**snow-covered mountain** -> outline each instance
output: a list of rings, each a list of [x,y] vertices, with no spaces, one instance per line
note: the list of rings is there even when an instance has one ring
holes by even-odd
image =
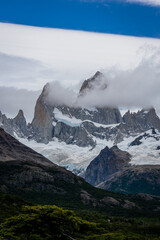
[[[122,116],[120,110],[115,107],[81,107],[78,105],[71,106],[63,105],[48,101],[48,97],[50,86],[48,83],[44,88],[36,103],[34,117],[32,122],[27,124],[22,110],[20,110],[17,116],[13,119],[8,119],[4,114],[0,113],[0,124],[5,130],[7,132],[17,137],[22,142],[45,156],[54,162],[67,167],[72,170],[85,169],[88,165],[99,153],[106,146],[111,147],[116,144],[121,149],[127,151],[131,154],[131,164],[160,164],[160,120],[154,108],[144,109],[133,113],[129,111]],[[98,88],[98,91],[106,91],[107,87],[103,74],[98,71],[94,76],[87,80],[85,80],[81,87],[77,97],[77,101],[85,95]]]

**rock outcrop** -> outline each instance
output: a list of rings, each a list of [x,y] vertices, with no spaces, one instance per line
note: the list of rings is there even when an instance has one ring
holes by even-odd
[[[116,146],[111,147],[110,149],[107,147],[101,151],[99,155],[90,163],[86,170],[85,176],[85,180],[89,183],[95,186],[103,182],[113,174],[129,166],[130,156],[127,152],[123,151],[122,151]]]

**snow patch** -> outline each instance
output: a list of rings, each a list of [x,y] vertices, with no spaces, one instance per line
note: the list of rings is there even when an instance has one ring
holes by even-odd
[[[109,141],[100,139],[93,136],[93,140],[97,142],[95,148],[87,147],[80,147],[76,145],[69,145],[64,142],[62,142],[55,138],[47,144],[41,143],[37,143],[36,141],[23,138],[20,138],[16,135],[14,136],[21,142],[39,153],[43,155],[54,163],[59,164],[57,165],[63,166],[72,171],[76,169],[86,169],[89,164],[100,152],[103,149],[107,146],[110,148],[114,145],[113,141]],[[132,165],[155,165],[160,164],[160,150],[156,147],[160,147],[160,134],[156,129],[156,134],[152,134],[152,130],[145,132],[151,137],[145,137],[140,141],[143,143],[138,146],[130,146],[131,142],[132,142],[138,137],[144,135],[144,133],[134,137],[125,138],[121,143],[117,144],[120,149],[128,152],[132,155],[131,162]],[[157,140],[154,138],[156,136]]]
[[[149,135],[147,138],[147,135],[143,137],[140,141],[143,142],[139,145],[137,146],[130,146],[131,142],[133,142],[135,139],[136,138],[144,135],[144,133],[134,137],[125,138],[122,142],[118,144],[118,147],[122,150],[126,151],[130,153],[132,157],[131,162],[132,165],[159,165],[160,163],[160,150],[158,150],[158,148],[160,145],[160,134],[157,129],[156,132],[156,134],[152,134],[152,130],[150,130],[145,132]]]
[[[72,116],[72,117],[69,116],[62,113],[59,109],[55,108],[54,109],[53,113],[55,117],[55,118],[58,122],[62,122],[72,127],[76,127],[81,125],[82,123],[89,122],[93,124],[97,127],[100,128],[98,127],[109,128],[113,128],[119,125],[121,123],[115,124],[111,124],[107,125],[94,122],[90,120],[86,120],[82,121],[81,119],[78,119]],[[56,124],[56,122],[52,122],[53,126],[57,125]],[[89,111],[88,114],[90,114]]]

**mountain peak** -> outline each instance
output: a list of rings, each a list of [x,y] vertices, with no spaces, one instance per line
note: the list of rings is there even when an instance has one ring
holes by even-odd
[[[21,108],[15,118],[16,119],[25,118],[24,115],[24,113],[22,109]]]
[[[109,148],[106,146],[95,159],[93,159],[89,165],[86,170],[85,179],[87,182],[95,186],[104,181],[113,174],[123,169],[124,168],[129,166],[130,159],[130,155],[128,152],[120,150],[117,146],[113,146],[112,148]]]
[[[95,89],[99,89],[103,90],[107,88],[107,85],[104,80],[104,74],[99,71],[97,71],[92,77],[84,81],[80,89],[79,94],[81,96],[85,94],[86,94],[87,91],[90,91]]]

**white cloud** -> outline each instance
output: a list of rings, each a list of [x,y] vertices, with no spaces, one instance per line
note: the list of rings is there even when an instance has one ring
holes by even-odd
[[[160,39],[140,38],[116,35],[92,33],[76,31],[31,27],[27,26],[11,24],[0,23],[0,84],[1,88],[0,97],[0,110],[12,115],[17,113],[18,108],[22,108],[28,112],[29,119],[33,113],[29,115],[29,109],[31,105],[34,108],[35,95],[31,97],[32,102],[26,101],[28,94],[23,94],[17,95],[15,89],[12,97],[12,87],[19,89],[25,89],[31,91],[41,90],[46,82],[57,81],[55,89],[61,93],[58,97],[60,102],[60,97],[63,101],[68,101],[69,105],[71,101],[75,101],[74,98],[70,100],[69,96],[65,97],[64,91],[62,86],[63,84],[69,93],[75,96],[71,89],[79,86],[79,81],[86,79],[92,75],[98,70],[109,69],[108,74],[114,70],[117,79],[125,76],[125,81],[121,81],[123,85],[126,80],[126,85],[130,90],[131,78],[135,83],[135,88],[140,75],[135,74],[139,68],[144,71],[141,83],[145,89],[145,74],[151,78],[153,77],[153,82],[156,90],[157,86],[155,80],[155,76],[151,76],[152,70],[148,73],[146,68],[142,67],[142,59],[145,59],[160,48]],[[4,95],[3,92],[4,87],[7,87]],[[132,74],[137,78],[133,80]],[[125,100],[125,93],[123,97],[123,103]],[[118,87],[113,82],[113,86]],[[141,68],[138,67],[141,62]],[[123,70],[127,71],[125,75]],[[10,99],[6,100],[9,95]]]
[[[5,54],[0,52],[0,86],[4,86],[9,87],[11,86],[20,89],[27,89],[36,90],[40,88],[40,84],[42,86],[48,81],[53,81],[53,80],[52,76],[56,73],[51,69],[50,69],[42,64],[41,62],[33,59],[23,58],[25,57],[19,57],[12,55]]]
[[[31,90],[41,89],[46,82],[55,81],[59,81],[67,85],[75,85],[81,80],[85,79],[91,75],[96,71],[100,69],[116,65],[123,69],[129,69],[131,68],[140,62],[144,55],[146,50],[142,51],[143,46],[148,45],[156,47],[160,47],[160,40],[145,38],[128,37],[117,35],[92,33],[77,31],[42,28],[11,24],[0,23],[0,52],[4,54],[4,61],[8,63],[6,68],[0,70],[0,76],[1,76],[5,76],[5,80],[1,77],[0,78],[0,85],[25,88]],[[14,72],[14,81],[10,79],[13,72]],[[1,62],[3,62],[3,57],[1,54]],[[5,55],[9,55],[7,60]]]
[[[16,116],[20,108],[21,109],[24,111],[24,114],[27,119],[27,121],[31,121],[33,119],[35,104],[38,97],[40,93],[40,91],[30,91],[23,89],[18,89],[10,87],[0,87],[0,111],[8,117],[12,118]]]
[[[141,3],[147,5],[160,6],[160,0],[125,0],[128,2]]]
[[[159,91],[160,87],[160,51],[151,56],[147,59],[142,60],[142,62],[135,68],[130,70],[124,71],[113,68],[114,69],[109,69],[104,71],[106,83],[108,84],[108,88],[102,92],[97,90],[89,93],[78,102],[82,105],[97,106],[115,106],[129,108],[148,108],[154,106],[160,113],[160,104],[159,106],[160,99],[160,95]]]
[[[115,0],[115,1],[119,2],[117,1],[125,2],[138,3],[147,5],[156,6],[160,6],[160,0]],[[108,7],[110,2],[111,1],[113,0],[111,0],[79,0],[82,2],[94,2],[107,4]]]
[[[109,87],[102,91],[99,87],[95,87],[95,90],[90,91],[85,95],[77,99],[76,98],[76,93],[72,89],[68,89],[61,86],[55,82],[51,84],[48,93],[48,101],[54,105],[57,104],[63,105],[64,104],[71,106],[90,107],[104,107],[108,106],[113,107],[119,107],[132,109],[133,108],[145,108],[156,107],[156,108],[160,114],[160,104],[159,106],[160,99],[160,95],[159,91],[160,87],[160,51],[150,56],[146,59],[142,60],[140,64],[136,68],[128,70],[122,70],[115,68],[107,69],[103,70],[104,78],[99,80]],[[99,84],[99,82],[96,83]]]

